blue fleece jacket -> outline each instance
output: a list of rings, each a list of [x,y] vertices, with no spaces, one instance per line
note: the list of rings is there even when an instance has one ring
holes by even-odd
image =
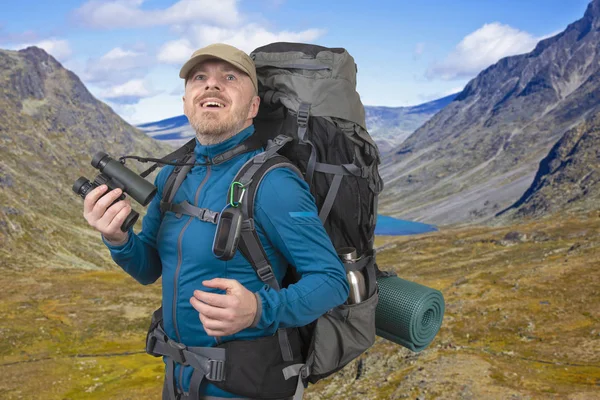
[[[318,211],[307,184],[288,168],[279,168],[268,172],[258,190],[255,203],[255,220],[257,232],[279,282],[283,279],[288,262],[295,266],[301,278],[297,283],[279,291],[274,290],[260,280],[246,259],[238,251],[231,261],[221,261],[212,254],[212,246],[216,225],[188,216],[178,217],[170,211],[161,216],[159,205],[166,180],[174,166],[165,166],[154,181],[159,190],[149,206],[139,234],[130,233],[128,241],[120,246],[113,246],[105,241],[115,262],[140,283],[147,284],[153,283],[162,275],[162,299],[164,327],[169,337],[188,346],[215,346],[218,342],[249,339],[274,334],[278,328],[303,326],[313,321],[330,309],[344,302],[347,298],[349,290],[343,265],[318,217]],[[257,294],[260,317],[255,327],[247,328],[231,336],[218,338],[208,336],[189,300],[196,289],[218,293],[223,291],[204,287],[201,282],[218,277],[237,280],[251,291]],[[194,166],[176,193],[174,204],[185,200],[198,207],[219,211],[225,207],[227,190],[237,172],[247,160],[263,151],[257,150],[216,165]],[[196,142],[195,153],[197,162],[209,161],[215,156],[234,147],[253,134],[255,127],[251,126],[233,137],[216,145],[204,146]],[[188,392],[192,368],[177,365],[175,373],[177,385]],[[201,387],[201,394],[225,397],[239,397],[223,391],[205,380]]]

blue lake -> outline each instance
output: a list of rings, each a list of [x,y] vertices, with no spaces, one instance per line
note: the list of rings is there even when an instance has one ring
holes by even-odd
[[[388,216],[378,215],[377,223],[375,231],[375,235],[390,235],[395,236],[420,234],[429,232],[438,231],[437,227],[433,225],[417,222],[398,219]]]

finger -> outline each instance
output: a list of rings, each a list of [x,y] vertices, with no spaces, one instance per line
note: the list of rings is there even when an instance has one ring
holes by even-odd
[[[122,189],[116,189],[107,193],[97,201],[92,212],[96,214],[96,213],[102,216],[111,205],[114,202],[120,197],[122,193]]]
[[[194,298],[200,301],[215,307],[226,308],[234,306],[234,304],[232,296],[228,295],[212,293],[196,290],[194,293]]]
[[[237,280],[222,278],[215,278],[207,281],[203,281],[203,285],[207,287],[214,288],[216,288],[224,290],[231,290],[235,288],[239,285],[240,285],[238,281]]]
[[[199,312],[200,314],[212,319],[222,321],[231,321],[235,319],[235,317],[231,309],[215,307],[204,303],[193,297],[189,300],[195,310]]]
[[[119,230],[125,220],[131,211],[131,207],[129,203],[123,201],[118,203],[114,206],[109,208],[116,207],[120,203],[124,203],[124,205],[118,212],[110,222],[107,227],[107,232],[115,232]]]
[[[228,330],[229,328],[226,322],[217,320],[216,319],[212,319],[203,314],[199,314],[199,318],[205,330],[209,330],[218,331],[222,333]]]
[[[234,333],[232,329],[227,327],[224,323],[219,321],[213,320],[199,313],[199,318],[202,325],[204,329],[209,336],[217,337],[226,336]]]
[[[120,195],[121,189],[117,189],[107,193],[98,200],[94,205],[92,210],[89,215],[91,219],[96,221],[101,219],[107,210],[110,206]]]
[[[98,200],[107,190],[107,185],[100,185],[88,193],[84,199],[84,215],[91,213],[95,205]]]
[[[114,204],[107,208],[107,209],[101,217],[99,223],[107,227],[111,222],[122,209],[128,206],[128,201],[122,200]]]

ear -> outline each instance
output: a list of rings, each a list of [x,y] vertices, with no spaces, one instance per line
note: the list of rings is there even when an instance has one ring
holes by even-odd
[[[253,96],[253,97],[249,111],[248,118],[251,119],[255,118],[257,116],[260,104],[260,97],[258,96]]]

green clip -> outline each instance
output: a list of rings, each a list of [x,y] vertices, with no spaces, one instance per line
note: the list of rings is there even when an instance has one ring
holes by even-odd
[[[230,191],[230,203],[229,201],[230,206],[234,207],[238,207],[241,203],[244,196],[246,190],[245,186],[241,183],[236,181],[231,184]],[[239,200],[236,202],[234,202],[234,198],[235,187],[238,186],[242,189]]]

